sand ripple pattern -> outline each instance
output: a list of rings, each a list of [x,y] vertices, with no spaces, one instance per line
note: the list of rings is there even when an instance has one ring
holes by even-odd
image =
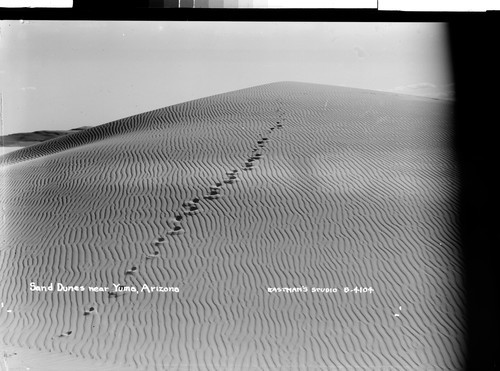
[[[0,342],[145,370],[454,370],[463,367],[464,330],[461,251],[458,221],[458,173],[452,150],[452,109],[447,102],[347,88],[288,82],[280,82],[214,96],[134,116],[8,154],[2,158],[2,239],[0,249]],[[33,281],[41,285],[58,282],[78,286],[155,286],[178,287],[180,292],[156,293],[31,292],[28,284]],[[313,287],[342,289],[346,287],[373,287],[374,293],[312,293]],[[307,287],[309,292],[269,293],[269,287]]]

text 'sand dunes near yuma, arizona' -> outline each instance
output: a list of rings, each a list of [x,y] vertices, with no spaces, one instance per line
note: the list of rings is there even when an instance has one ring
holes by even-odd
[[[68,286],[58,282],[55,284],[51,283],[48,285],[38,285],[34,282],[30,282],[29,286],[30,291],[43,292],[70,292],[74,291],[81,292],[85,291],[96,292],[133,292],[137,293],[142,292],[150,293],[157,292],[178,292],[180,291],[178,287],[154,286],[144,284],[140,287],[132,286],[127,286],[120,284],[113,283],[112,286]]]

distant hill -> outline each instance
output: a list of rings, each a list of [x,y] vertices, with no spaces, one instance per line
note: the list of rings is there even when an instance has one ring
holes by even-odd
[[[90,126],[85,126],[67,130],[47,130],[37,131],[25,133],[19,133],[11,134],[4,136],[0,136],[0,146],[5,147],[25,147],[40,143],[51,139],[67,135],[76,133],[91,128]]]

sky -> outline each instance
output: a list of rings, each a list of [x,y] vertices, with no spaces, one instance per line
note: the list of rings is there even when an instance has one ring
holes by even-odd
[[[163,22],[51,21],[1,21],[0,26],[0,74],[2,135],[39,130],[62,130],[86,126],[96,126],[136,114],[202,97],[277,81],[299,81],[445,98],[452,96],[453,82],[450,69],[445,25],[434,23],[368,23],[218,22]]]

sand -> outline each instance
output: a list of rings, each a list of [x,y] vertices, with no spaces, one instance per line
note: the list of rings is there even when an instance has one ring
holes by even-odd
[[[280,82],[213,96],[130,117],[7,154],[1,160],[3,219],[0,253],[0,345],[56,355],[69,365],[81,359],[100,363],[102,368],[125,367],[141,370],[300,370],[409,369],[413,370],[460,369],[464,362],[463,269],[458,222],[458,173],[452,149],[452,105],[448,102],[358,89],[289,82]],[[90,292],[88,286],[115,288],[114,283],[139,292]],[[30,282],[54,287],[54,292],[30,291]],[[84,287],[82,291],[56,292],[57,285]],[[165,288],[166,292],[140,292],[144,285]],[[38,361],[25,367],[50,370]],[[344,292],[344,287],[360,287],[364,292]],[[188,210],[199,197],[193,213]]]

